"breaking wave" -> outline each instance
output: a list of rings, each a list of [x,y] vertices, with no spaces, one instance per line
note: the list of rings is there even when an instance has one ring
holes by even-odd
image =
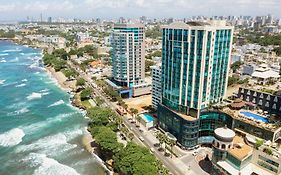
[[[64,101],[62,100],[60,100],[48,106],[49,107],[57,106],[60,105],[64,104]]]
[[[7,147],[18,145],[21,141],[22,143],[22,139],[25,135],[24,131],[18,128],[14,128],[16,129],[12,129],[0,135],[0,146]]]

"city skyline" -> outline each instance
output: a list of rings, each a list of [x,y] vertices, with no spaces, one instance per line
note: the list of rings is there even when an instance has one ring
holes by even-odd
[[[226,1],[218,0],[211,0],[205,1],[201,0],[197,1],[193,0],[156,0],[152,1],[144,0],[137,0],[132,2],[128,0],[116,0],[118,1],[110,0],[84,0],[80,1],[76,0],[55,0],[51,1],[35,0],[22,1],[16,0],[6,1],[0,0],[0,12],[6,15],[1,15],[0,20],[5,21],[11,20],[15,21],[26,20],[27,16],[36,19],[40,19],[40,14],[44,14],[42,18],[46,20],[49,16],[56,18],[60,17],[65,18],[72,18],[89,19],[93,18],[116,19],[122,16],[128,18],[137,18],[143,15],[152,18],[163,18],[167,17],[182,18],[190,17],[195,15],[214,16],[219,16],[236,15],[234,16],[246,15],[255,16],[271,14],[275,17],[280,18],[280,14],[278,13],[278,9],[281,5],[281,2],[277,0],[260,0],[256,1],[252,0],[230,0]]]

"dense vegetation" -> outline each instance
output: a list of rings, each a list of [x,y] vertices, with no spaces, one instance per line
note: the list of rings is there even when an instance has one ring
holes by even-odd
[[[97,48],[91,45],[85,45],[87,46],[76,49],[71,49],[69,53],[69,55],[77,55],[79,57],[84,56],[82,55],[87,54],[91,56],[96,59],[99,58],[97,50]]]
[[[277,34],[273,35],[265,34],[258,32],[254,32],[246,31],[247,30],[240,32],[241,37],[242,36],[245,36],[246,40],[251,43],[256,43],[263,46],[274,45],[279,47],[274,48],[274,51],[278,54],[276,55],[281,56],[281,34]]]
[[[14,38],[15,36],[15,32],[14,31],[10,31],[6,32],[4,30],[0,30],[0,38]]]
[[[242,64],[243,66],[243,62],[239,61],[234,62],[231,66],[231,70],[232,68],[233,72],[236,72],[241,66]]]
[[[118,142],[116,132],[125,131],[128,129],[122,126],[122,121],[120,117],[112,111],[110,109],[98,107],[94,107],[87,111],[87,115],[91,120],[89,126],[89,130],[93,136],[96,142],[100,147],[102,151],[100,156],[105,161],[109,160],[113,160],[112,166],[118,174],[135,175],[141,175],[145,174],[147,175],[168,174],[167,170],[163,167],[161,163],[151,154],[147,148],[137,145],[131,142],[128,142],[127,146],[124,145]]]
[[[243,80],[240,80],[238,76],[231,76],[233,77],[229,77],[228,80],[228,86],[234,85],[237,84],[247,84],[249,81],[249,79],[247,78]]]
[[[66,61],[55,56],[56,55],[50,54],[45,54],[43,57],[44,64],[50,66],[54,67],[55,71],[59,71],[64,68],[66,68]]]
[[[150,67],[156,64],[152,61],[150,60],[148,60],[146,58],[145,63],[145,72],[148,72],[152,69]]]
[[[76,82],[76,86],[84,86],[86,82],[83,78],[78,78]]]
[[[159,25],[157,25],[151,29],[146,30],[145,34],[147,38],[151,38],[156,39],[161,37],[162,35],[161,30]]]
[[[154,57],[162,57],[162,52],[160,50],[156,50],[158,51],[155,51],[150,54],[146,55],[147,60],[148,59],[152,59]]]
[[[83,101],[89,99],[91,95],[92,91],[92,89],[91,88],[87,88],[83,90],[82,90],[80,94],[81,101]]]

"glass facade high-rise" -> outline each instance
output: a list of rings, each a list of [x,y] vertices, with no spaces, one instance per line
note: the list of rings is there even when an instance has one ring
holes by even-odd
[[[131,87],[136,84],[142,81],[145,77],[145,42],[144,25],[140,24],[115,24],[113,29],[112,38],[112,71],[113,79],[121,86]]]
[[[192,22],[188,23],[176,23],[163,27],[162,58],[162,95],[163,105],[164,105],[176,111],[186,114],[192,114],[192,109],[199,111],[205,108],[210,104],[222,101],[223,98],[226,92],[228,72],[229,71],[232,36],[232,27],[221,24],[212,24],[200,22]],[[199,118],[198,115],[193,117]]]
[[[206,110],[210,104],[221,102],[225,96],[228,78],[228,73],[230,65],[233,31],[233,27],[226,25],[225,21],[212,21],[208,22],[187,22],[189,23],[177,22],[162,27],[162,104],[159,105],[158,110],[159,126],[177,137],[180,144],[188,147],[196,145],[198,142],[199,132],[201,123],[200,118]]]

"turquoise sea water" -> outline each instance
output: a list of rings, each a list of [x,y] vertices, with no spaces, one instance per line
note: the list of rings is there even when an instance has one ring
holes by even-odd
[[[81,143],[82,136],[85,132],[86,122],[81,112],[70,105],[69,95],[58,87],[54,81],[38,63],[42,56],[40,50],[17,45],[6,41],[0,41],[0,160],[1,164],[0,169],[0,175],[27,175],[34,174],[38,175],[42,174],[55,175],[74,175],[79,174],[84,175],[97,175],[104,174],[96,158],[86,151]]]

